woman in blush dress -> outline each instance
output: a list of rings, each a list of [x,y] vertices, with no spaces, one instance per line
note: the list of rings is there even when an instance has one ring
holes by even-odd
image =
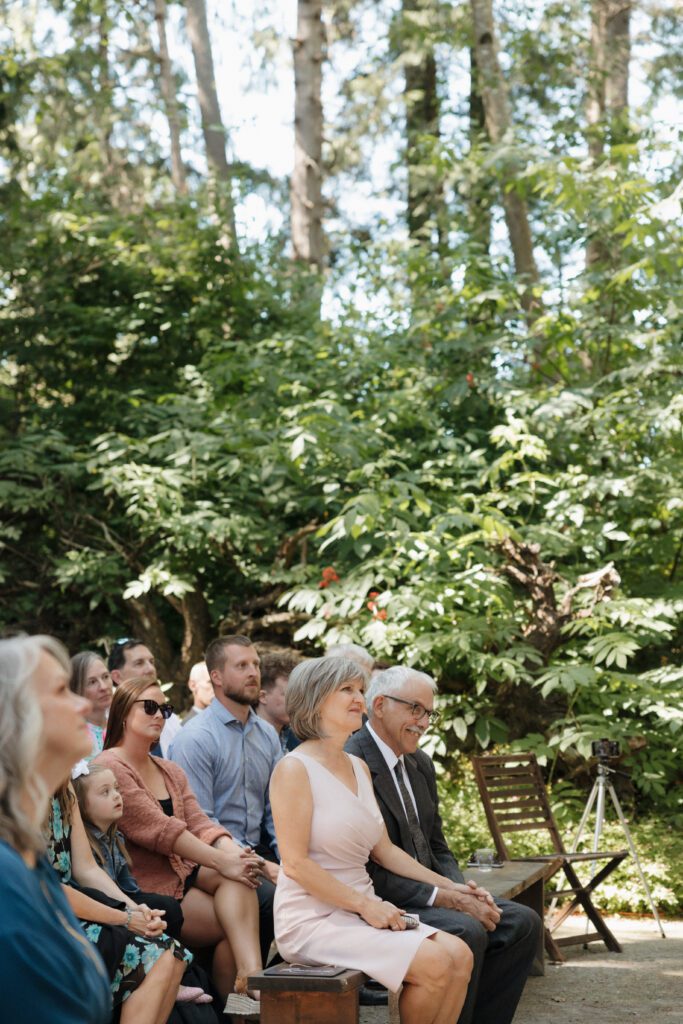
[[[370,858],[396,874],[444,888],[452,888],[455,883],[425,867],[390,842],[375,798],[369,770],[363,761],[343,751],[347,738],[363,724],[365,673],[355,662],[335,656],[305,661],[293,670],[288,684],[286,704],[291,726],[303,743],[280,762],[272,775],[270,794],[281,859],[281,869],[275,899],[275,932],[279,952],[287,960],[310,964],[332,964],[362,970],[394,992],[402,988],[399,1003],[402,1024],[453,1024],[461,1012],[472,967],[472,953],[462,940],[422,924],[408,930],[400,909],[376,896],[365,866]]]

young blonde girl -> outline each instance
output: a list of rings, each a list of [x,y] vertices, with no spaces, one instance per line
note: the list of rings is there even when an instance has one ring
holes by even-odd
[[[96,862],[125,894],[134,902],[163,912],[168,934],[178,940],[184,922],[179,902],[171,897],[155,893],[142,892],[130,870],[131,863],[122,834],[118,831],[117,826],[123,812],[123,803],[113,771],[100,765],[88,764],[82,760],[72,772],[73,786],[77,798],[86,835]],[[200,988],[180,985],[178,1001],[210,1002],[212,998]]]

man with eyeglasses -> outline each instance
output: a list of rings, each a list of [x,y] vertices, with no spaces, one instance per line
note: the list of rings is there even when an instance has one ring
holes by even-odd
[[[441,889],[400,877],[373,863],[368,866],[377,895],[406,911],[418,915],[421,921],[462,938],[474,953],[474,964],[467,997],[458,1024],[509,1024],[512,1020],[537,949],[541,921],[533,910],[510,901],[496,899],[467,885],[457,861],[447,845],[442,828],[433,761],[417,747],[422,736],[437,714],[434,710],[435,681],[428,675],[410,668],[394,667],[376,673],[366,693],[368,722],[347,741],[346,750],[364,759],[370,770],[376,795],[391,841],[430,868],[460,884],[458,891]]]

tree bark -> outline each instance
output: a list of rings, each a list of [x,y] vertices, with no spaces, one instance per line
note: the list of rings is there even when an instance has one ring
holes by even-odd
[[[436,229],[439,248],[445,243],[446,228],[444,215],[443,186],[434,168],[424,161],[430,155],[424,152],[422,140],[425,136],[439,137],[439,104],[437,88],[437,67],[433,49],[420,38],[415,46],[410,43],[414,33],[410,33],[406,50],[404,100],[406,116],[408,189],[407,220],[410,237],[420,241],[430,241]],[[410,14],[423,11],[426,0],[403,0],[403,14],[407,29],[410,29]]]
[[[477,255],[489,255],[492,221],[490,197],[492,182],[489,176],[471,182],[468,197],[468,234],[476,249]],[[481,94],[475,47],[470,46],[469,134],[470,140],[470,152],[476,148],[482,135],[486,132],[485,110]]]
[[[186,0],[186,23],[194,60],[203,133],[208,163],[210,172],[215,179],[226,186],[226,196],[228,203],[228,224],[233,240],[235,239],[234,214],[230,192],[231,174],[226,155],[226,142],[227,134],[224,127],[216,88],[214,66],[206,10],[205,0]]]
[[[154,14],[157,27],[158,41],[158,54],[159,84],[169,128],[171,157],[171,173],[174,186],[178,194],[187,194],[186,174],[181,153],[179,108],[176,93],[166,33],[166,25],[167,7],[166,0],[154,0]]]
[[[627,122],[629,103],[628,90],[631,46],[630,39],[630,19],[632,4],[627,0],[592,0],[591,11],[590,64],[587,87],[586,115],[588,152],[595,165],[605,157],[605,138],[609,136],[612,146],[622,141]],[[586,262],[589,267],[606,258],[608,254],[605,243],[597,239],[589,239],[586,252]]]
[[[484,108],[486,128],[490,142],[495,146],[511,138],[512,126],[507,88],[498,59],[498,48],[493,19],[492,0],[471,0],[474,29],[474,44],[476,65],[479,72],[480,91]],[[526,201],[516,190],[516,165],[507,160],[502,166],[502,200],[516,273],[527,284],[522,299],[523,308],[529,313],[537,304],[532,293],[533,286],[538,283],[539,277],[534,255]]]
[[[324,250],[322,192],[322,157],[323,115],[321,94],[322,86],[322,65],[324,53],[324,35],[321,0],[297,0],[297,35],[293,42],[295,89],[295,142],[294,165],[291,181],[291,227],[294,258],[321,272],[324,264]]]

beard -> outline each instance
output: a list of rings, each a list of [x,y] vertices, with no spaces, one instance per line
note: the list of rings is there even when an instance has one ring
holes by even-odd
[[[245,689],[234,690],[229,687],[224,685],[222,689],[224,696],[238,704],[245,706],[252,706],[258,698],[258,685],[253,696],[249,696]]]

